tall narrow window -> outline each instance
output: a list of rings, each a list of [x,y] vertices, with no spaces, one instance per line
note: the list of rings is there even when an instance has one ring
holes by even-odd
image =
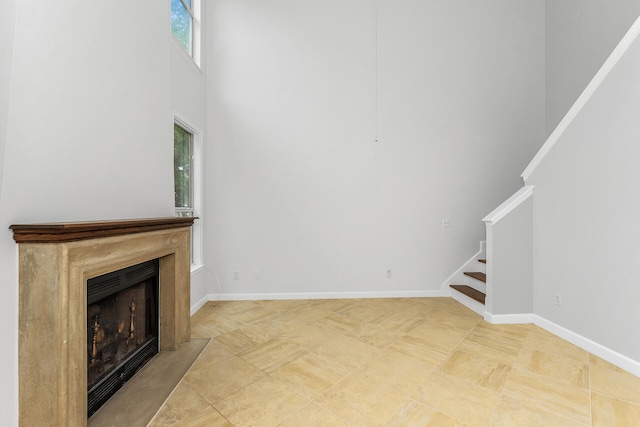
[[[193,56],[194,22],[194,13],[193,2],[196,0],[171,0],[171,29],[174,36],[189,54],[191,56]]]
[[[202,177],[201,152],[202,132],[188,123],[176,116],[174,124],[174,183],[175,215],[179,217],[187,217],[202,218]],[[196,221],[191,228],[191,259],[192,269],[202,265],[202,230],[200,221]]]
[[[183,217],[194,217],[193,188],[193,135],[179,125],[174,124],[174,175],[175,197],[175,204],[176,216]]]

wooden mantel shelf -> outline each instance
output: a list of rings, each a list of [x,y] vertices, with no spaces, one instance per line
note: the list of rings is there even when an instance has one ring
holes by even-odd
[[[14,224],[9,227],[13,232],[14,240],[18,243],[58,243],[106,237],[118,236],[137,233],[177,228],[190,227],[197,218],[187,217],[164,217],[158,218],[115,220],[76,222],[69,222],[34,224]]]

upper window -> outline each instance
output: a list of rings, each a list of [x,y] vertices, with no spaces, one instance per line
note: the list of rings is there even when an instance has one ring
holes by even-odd
[[[184,48],[190,56],[194,56],[194,32],[195,23],[194,4],[196,0],[171,0],[171,27],[172,33],[178,41]]]

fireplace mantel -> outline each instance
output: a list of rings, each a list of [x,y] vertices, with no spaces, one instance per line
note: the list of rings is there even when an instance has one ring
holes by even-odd
[[[48,425],[87,426],[87,361],[86,310],[87,280],[94,277],[154,259],[160,259],[160,350],[175,350],[190,339],[190,228],[195,218],[172,218],[64,223],[13,225],[14,237],[19,246],[19,422],[21,426]]]
[[[195,218],[177,217],[167,217],[163,218],[135,219],[125,220],[49,223],[35,224],[15,224],[10,226],[14,234],[14,240],[18,243],[58,243],[103,237],[117,236],[152,231],[192,226]]]

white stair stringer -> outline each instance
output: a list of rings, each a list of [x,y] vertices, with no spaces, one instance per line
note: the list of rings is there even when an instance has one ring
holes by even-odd
[[[459,279],[456,278],[453,284],[459,284],[466,285],[486,294],[486,283],[472,277],[463,274],[461,278]],[[466,265],[464,271],[471,272],[482,272],[486,274],[485,264],[477,261],[474,263],[470,263]]]
[[[450,296],[473,311],[483,316],[485,315],[485,306],[482,304],[455,290],[450,287],[451,284],[466,285],[486,294],[486,283],[480,281],[464,274],[464,272],[473,271],[486,273],[486,264],[477,261],[486,257],[486,241],[480,241],[480,250],[447,279],[441,286],[443,295]]]
[[[484,318],[485,316],[485,305],[469,297],[468,296],[453,289],[451,289],[451,297],[465,306],[471,310],[475,312]]]

